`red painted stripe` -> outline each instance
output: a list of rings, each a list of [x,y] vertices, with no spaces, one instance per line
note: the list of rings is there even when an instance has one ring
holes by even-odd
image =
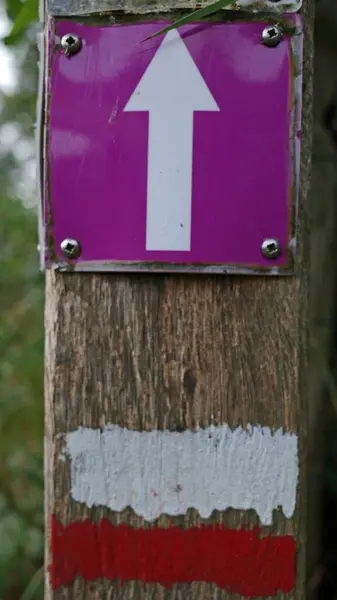
[[[154,526],[150,529],[132,528],[125,525],[113,526],[104,518],[98,526],[87,520],[64,527],[52,518],[51,525],[51,542],[52,562],[50,569],[52,588],[56,589],[61,585],[70,585],[77,575],[88,581],[103,577],[109,580],[118,579],[122,582],[129,580],[138,580],[144,582],[156,582],[169,589],[174,583],[186,583],[194,581],[213,582],[219,587],[246,597],[275,595],[277,591],[290,592],[295,584],[295,562],[296,546],[293,536],[271,536],[259,537],[259,529],[249,530],[244,529],[236,530],[229,529],[222,525],[194,527],[184,530],[175,526],[165,529]]]

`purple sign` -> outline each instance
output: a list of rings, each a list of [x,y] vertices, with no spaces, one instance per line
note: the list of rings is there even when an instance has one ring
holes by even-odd
[[[277,47],[261,45],[262,23],[206,23],[187,26],[150,40],[143,40],[163,26],[163,22],[93,26],[53,19],[50,24],[50,66],[45,201],[45,266],[87,270],[127,270],[260,273],[288,273],[292,271],[298,182],[301,76],[301,35],[284,36]],[[67,33],[79,36],[83,45],[77,54],[66,56],[62,51],[59,39]],[[67,238],[78,242],[76,259],[68,256],[63,243]],[[279,250],[272,256],[262,252],[265,239],[275,240]],[[302,24],[296,15],[294,19],[299,32]]]

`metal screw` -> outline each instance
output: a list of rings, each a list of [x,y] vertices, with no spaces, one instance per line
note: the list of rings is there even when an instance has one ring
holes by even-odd
[[[280,244],[278,240],[273,238],[266,238],[268,239],[264,239],[261,248],[262,253],[266,258],[270,259],[274,259],[278,257],[281,253],[281,248]]]
[[[263,44],[270,47],[274,47],[278,45],[280,42],[282,38],[282,32],[279,26],[277,25],[273,25],[267,27],[263,29],[262,34],[261,40]]]
[[[64,256],[71,259],[77,259],[80,254],[81,250],[79,242],[76,240],[68,238],[65,238],[61,243],[61,250]]]
[[[62,37],[61,41],[61,45],[66,56],[69,56],[76,53],[80,50],[82,45],[81,38],[74,34],[66,34]]]

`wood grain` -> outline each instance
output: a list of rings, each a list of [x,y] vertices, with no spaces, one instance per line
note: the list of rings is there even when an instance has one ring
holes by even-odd
[[[212,0],[205,0],[199,3],[194,0],[46,0],[49,14],[56,16],[85,15],[123,11],[128,14],[145,14],[157,12],[164,12],[172,10],[189,9],[194,9],[199,4],[206,5],[212,3]],[[255,0],[251,0],[250,6],[245,5],[243,10],[261,10],[262,2],[266,11],[275,10],[274,0]],[[295,11],[300,5],[300,0],[278,0],[278,8],[282,2],[282,10]],[[233,0],[233,5],[236,9],[235,2],[239,0]]]
[[[295,534],[298,546],[297,569],[297,590],[287,595],[279,594],[279,598],[306,598],[306,514],[307,492],[308,434],[312,435],[314,423],[309,427],[308,353],[309,227],[310,208],[309,204],[312,106],[313,0],[306,0],[304,8],[305,32],[304,86],[299,245],[296,276],[287,278],[240,277],[220,276],[104,275],[47,273],[45,321],[46,334],[45,359],[46,436],[45,443],[46,509],[46,565],[49,564],[49,519],[52,514],[64,525],[85,517],[97,522],[104,515],[114,523],[143,524],[129,509],[113,514],[100,508],[89,509],[72,501],[69,491],[69,463],[58,460],[63,441],[56,435],[74,430],[79,426],[98,427],[113,423],[135,429],[165,428],[174,431],[182,428],[227,423],[233,427],[250,423],[284,428],[300,436],[301,479],[295,518],[287,521],[279,511],[275,511],[273,525],[262,531]],[[134,600],[223,600],[229,597],[227,593],[208,584],[175,585],[172,590],[165,590],[158,585],[127,582],[122,588],[118,582],[99,581],[92,585],[77,579],[73,585],[53,591],[47,581],[45,600],[103,599]],[[213,514],[210,520],[201,520],[197,512],[190,510],[185,517],[175,518],[174,522],[184,527],[202,522],[225,522],[234,528],[245,522],[251,526],[257,522],[254,512],[229,511]],[[159,525],[168,526],[168,517],[161,516]]]

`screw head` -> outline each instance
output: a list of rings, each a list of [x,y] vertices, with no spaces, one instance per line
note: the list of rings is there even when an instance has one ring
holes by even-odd
[[[61,45],[66,56],[77,53],[81,48],[82,45],[81,38],[74,34],[69,33],[64,35],[61,39]]]
[[[263,44],[270,47],[274,47],[278,45],[280,42],[282,38],[282,32],[279,26],[277,25],[271,25],[269,26],[264,28],[262,32],[262,35],[261,40]]]
[[[281,253],[281,248],[280,244],[278,240],[273,238],[265,238],[261,246],[261,250],[264,257],[270,259],[274,259],[278,257]]]
[[[73,259],[77,259],[80,254],[81,250],[79,242],[76,240],[68,238],[65,238],[61,243],[61,250],[63,255],[68,258]]]

